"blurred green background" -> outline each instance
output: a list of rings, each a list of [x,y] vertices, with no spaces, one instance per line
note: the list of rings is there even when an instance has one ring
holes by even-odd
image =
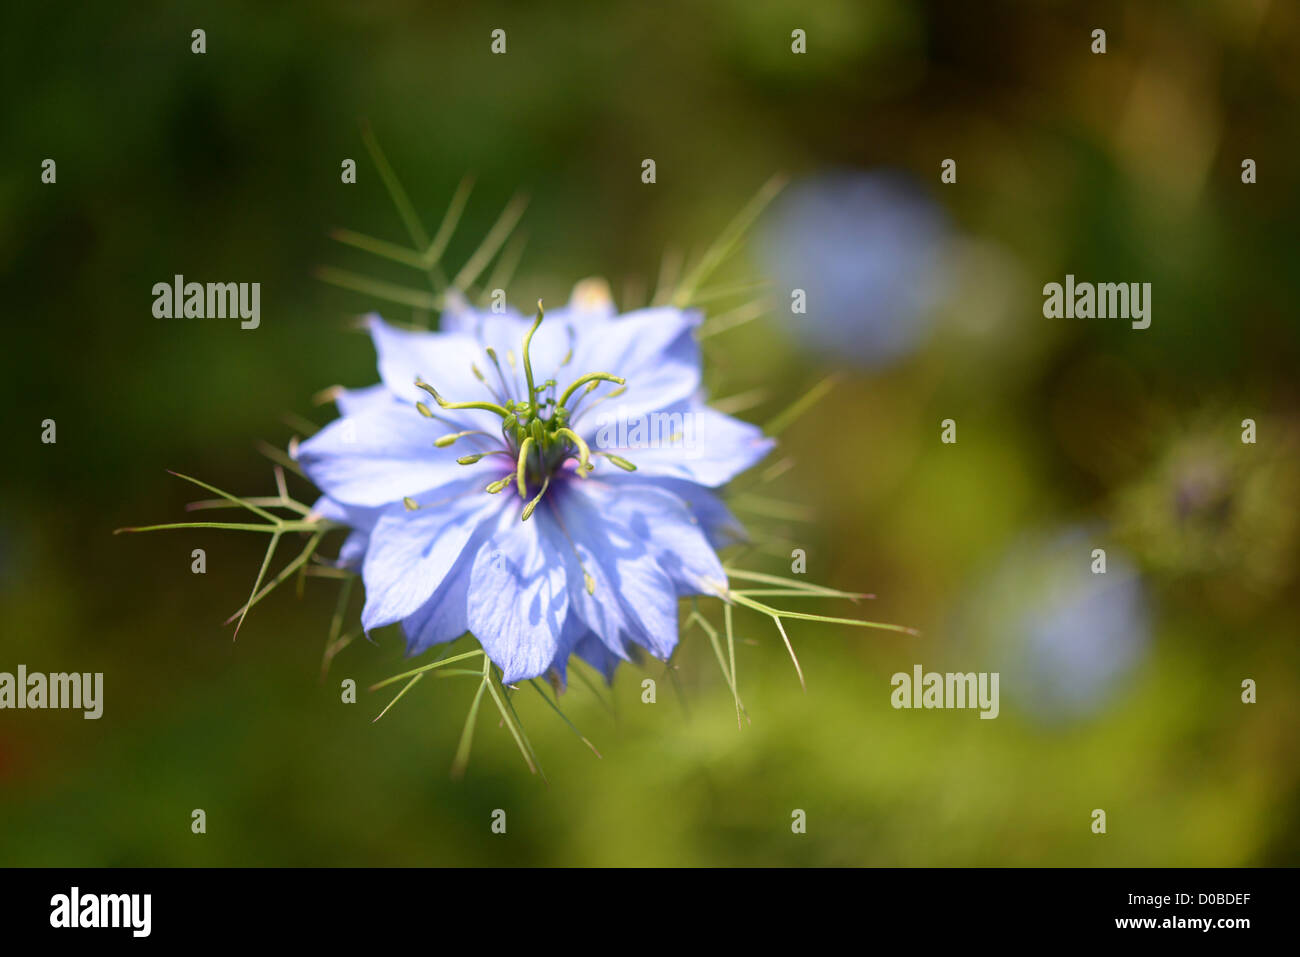
[[[1300,435],[1297,431],[1300,12],[1292,3],[1237,0],[1147,4],[833,2],[358,4],[331,2],[10,7],[2,44],[5,96],[0,202],[7,466],[0,471],[0,670],[105,672],[104,718],[57,711],[0,713],[0,863],[11,865],[835,864],[1208,865],[1295,864],[1300,857],[1296,616]],[[809,689],[804,695],[771,622],[741,613],[738,677],[753,722],[737,731],[730,695],[701,632],[686,632],[675,659],[680,698],[658,663],[622,669],[610,694],[615,716],[575,681],[562,704],[604,755],[597,761],[531,692],[519,707],[551,783],[529,776],[506,732],[484,713],[466,779],[447,776],[472,685],[424,681],[377,725],[385,692],[339,702],[344,677],[364,687],[404,666],[395,628],[345,649],[322,684],[318,672],[337,586],[312,578],[301,601],[287,588],[253,611],[236,644],[220,622],[246,598],[265,541],[238,533],[172,532],[113,538],[117,526],[181,520],[192,492],[169,468],[249,496],[275,491],[258,439],[283,446],[297,430],[285,412],[324,424],[334,413],[310,400],[323,387],[375,382],[373,351],[351,321],[372,308],[406,321],[411,312],[313,279],[320,264],[412,281],[327,237],[337,225],[403,243],[406,236],[361,141],[367,118],[430,227],[466,172],[478,182],[447,259],[463,263],[517,188],[531,195],[511,303],[563,302],[576,279],[604,275],[622,304],[643,302],[665,258],[696,256],[772,173],[794,181],[712,286],[771,274],[803,255],[810,289],[835,290],[850,306],[790,316],[787,285],[775,279],[765,313],[705,340],[711,390],[762,424],[832,371],[836,390],[781,437],[787,470],[738,511],[757,540],[747,566],[788,575],[792,548],[805,549],[810,581],[880,596],[858,608],[811,602],[808,609],[913,624],[922,638],[791,621]],[[151,285],[179,273],[195,281],[261,281],[262,328],[242,332],[235,321],[153,319]],[[1001,717],[890,708],[890,675],[925,669],[1001,672]],[[1070,272],[1081,280],[1152,282],[1152,324],[1043,318],[1041,286]],[[914,205],[897,209],[846,184],[898,180]],[[890,216],[929,218],[914,256]],[[889,309],[899,272],[924,303]],[[905,330],[901,346],[875,350],[866,329]],[[745,299],[709,303],[716,315],[749,316]],[[1107,576],[1088,573],[1093,547],[1108,549]],[[658,679],[658,703],[641,704],[642,677]],[[494,808],[508,811],[507,837],[488,830]],[[958,160],[957,184],[939,183],[942,159]],[[191,549],[207,549],[207,575],[191,574]],[[207,811],[207,835],[190,833],[190,809]],[[1240,703],[1242,679],[1259,682],[1258,704]],[[43,158],[57,159],[57,185],[40,184]],[[1091,834],[1091,809],[1107,810],[1108,834]],[[488,52],[494,28],[507,30],[507,55]],[[207,54],[190,53],[191,29],[207,30]],[[342,159],[357,160],[358,184],[340,183]],[[939,421],[952,417],[959,442],[941,445]],[[57,420],[57,445],[39,442],[44,418]],[[1258,162],[1258,184],[1240,182],[1244,157]],[[1258,421],[1258,443],[1239,441],[1245,417]],[[794,28],[807,31],[808,54],[790,53]],[[1107,29],[1107,54],[1089,52],[1096,27]],[[657,183],[640,182],[643,158],[657,160]],[[807,811],[807,834],[790,833],[794,808]]]

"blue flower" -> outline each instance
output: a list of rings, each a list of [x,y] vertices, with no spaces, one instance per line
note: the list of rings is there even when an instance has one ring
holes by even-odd
[[[912,353],[929,335],[933,309],[943,297],[942,278],[952,232],[945,212],[908,178],[896,173],[839,171],[820,175],[792,186],[774,207],[758,243],[765,267],[786,297],[796,288],[806,292],[806,314],[792,314],[788,308],[777,311],[798,342],[827,357],[871,367],[882,366]]]
[[[369,317],[382,383],[336,395],[341,417],[301,444],[296,457],[323,495],[315,511],[353,529],[339,553],[341,562],[360,569],[367,593],[361,621],[367,631],[400,621],[411,656],[471,632],[509,683],[547,674],[562,685],[570,655],[577,654],[611,679],[615,668],[640,648],[666,659],[676,646],[678,597],[725,593],[728,581],[715,550],[743,533],[713,490],[761,459],[774,444],[759,429],[708,409],[701,397],[698,314],[656,307],[616,317],[606,297],[585,295],[537,320],[455,306],[444,313],[441,332],[406,331]],[[644,424],[671,423],[678,431],[665,437]]]
[[[1131,677],[1147,654],[1150,637],[1150,614],[1145,589],[1136,567],[1099,527],[1079,525],[1029,539],[1011,549],[981,590],[976,629],[1002,676],[1002,688],[1039,720],[1050,724],[1091,715],[1111,700]],[[1106,543],[1106,569],[1098,573],[1093,548]]]

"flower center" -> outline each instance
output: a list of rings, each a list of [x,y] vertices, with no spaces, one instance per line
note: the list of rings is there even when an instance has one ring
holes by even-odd
[[[485,490],[495,495],[514,483],[525,504],[521,520],[528,520],[549,487],[552,479],[570,459],[577,459],[576,475],[584,479],[593,471],[592,454],[603,457],[624,471],[634,471],[636,466],[621,457],[603,452],[592,453],[584,439],[569,426],[585,398],[606,381],[619,386],[605,397],[614,397],[625,392],[625,379],[606,372],[590,372],[578,377],[556,398],[556,379],[535,383],[530,354],[532,340],[544,317],[544,309],[539,299],[537,316],[523,340],[522,354],[528,397],[518,400],[493,393],[498,402],[448,402],[432,386],[418,377],[415,384],[431,395],[441,409],[490,411],[500,417],[504,448],[461,456],[457,461],[463,465],[473,465],[488,455],[506,455],[515,461],[514,474],[490,483]],[[443,448],[466,436],[490,434],[477,429],[441,437],[434,444]],[[489,346],[485,351],[493,364],[504,391],[507,383],[495,351]],[[427,418],[437,417],[423,402],[416,407]],[[474,375],[492,391],[484,374],[475,366]],[[529,499],[529,488],[537,488],[536,495]],[[573,357],[571,348],[561,366]]]

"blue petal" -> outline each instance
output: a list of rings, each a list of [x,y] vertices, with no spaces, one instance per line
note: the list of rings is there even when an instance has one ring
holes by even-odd
[[[559,683],[559,691],[566,690],[568,665],[571,655],[576,655],[600,672],[608,685],[612,683],[617,666],[631,657],[629,652],[636,650],[631,646],[616,655],[591,631],[571,609],[563,631],[560,649],[547,672],[547,677]]]
[[[349,533],[340,549],[336,564],[340,568],[356,569],[362,565],[369,543],[369,532],[360,530],[354,530]]]
[[[624,369],[635,371],[652,368],[667,351],[685,335],[691,334],[700,324],[702,317],[697,311],[686,311],[665,307],[638,310],[606,319],[588,319],[582,326],[582,341],[575,352],[575,361],[579,358],[606,371]]]
[[[637,475],[680,479],[709,487],[721,486],[762,459],[775,446],[775,441],[764,436],[760,428],[711,409],[702,403],[692,400],[664,408],[648,416],[630,421],[605,422],[588,440],[592,448],[617,453],[637,466]],[[602,471],[613,466],[601,465]]]
[[[592,633],[588,633],[574,645],[574,653],[600,672],[608,684],[612,684],[616,668],[623,660],[627,660],[627,655],[619,656],[610,651],[604,643]]]
[[[333,396],[335,404],[341,414],[345,416],[357,414],[376,404],[385,404],[397,401],[392,392],[381,383],[360,389],[338,389]]]
[[[493,388],[498,388],[499,380],[485,349],[489,346],[496,352],[506,384],[506,398],[524,399],[527,389],[522,361],[524,340],[535,317],[523,317],[512,311],[500,314],[463,309],[457,313],[453,322],[448,324],[444,313],[444,328],[452,329],[470,337],[479,344],[481,356],[478,363]],[[529,351],[536,385],[554,377],[562,390],[577,375],[570,366],[562,368],[561,364],[579,340],[580,331],[568,309],[548,310],[544,321],[532,338]],[[515,359],[513,367],[510,362],[511,355]]]
[[[474,373],[475,366],[487,376],[486,357],[481,346],[471,335],[402,330],[387,324],[379,316],[370,316],[369,327],[378,356],[379,371],[384,383],[398,399],[412,403],[419,401],[431,405],[431,396],[413,383],[420,379],[432,385],[447,402],[493,401],[491,391]],[[433,411],[441,418],[461,429],[499,430],[500,418],[492,412],[480,410],[444,410],[432,405]]]
[[[485,494],[477,480],[469,480],[447,490],[452,494],[448,500],[412,511],[389,511],[380,517],[371,533],[363,568],[367,596],[361,619],[366,632],[406,618],[418,612],[461,559],[468,560],[465,550],[480,527],[494,519],[502,510],[503,502],[495,496]]]
[[[628,486],[645,485],[662,489],[681,499],[699,524],[712,547],[717,550],[730,545],[749,542],[749,538],[742,524],[735,517],[716,493],[702,486],[685,480],[644,474],[640,472],[620,474],[610,474],[610,469],[600,480],[614,486]]]
[[[542,675],[555,659],[561,647],[561,635],[569,611],[563,559],[537,521],[520,522],[518,503],[512,501],[502,513],[494,534],[482,545],[473,561],[468,598],[468,620],[470,629],[493,661],[503,672],[502,680],[509,683]]]
[[[469,561],[462,561],[456,565],[421,608],[403,621],[402,625],[407,641],[407,656],[417,656],[435,645],[454,641],[469,631],[468,614],[468,598],[471,570]],[[465,552],[475,547],[475,543],[471,541]]]
[[[567,684],[567,667],[569,659],[583,639],[589,638],[599,644],[599,640],[594,637],[571,608],[562,628],[560,642],[554,658],[546,670],[545,675],[548,680],[559,685],[559,691],[564,691]]]
[[[522,315],[508,305],[504,313],[498,314],[473,308],[463,296],[454,291],[450,291],[447,296],[445,307],[440,317],[440,329],[445,332],[462,334],[478,338],[483,324],[491,317],[497,315],[518,321],[523,319]]]
[[[593,400],[613,389],[605,385],[582,405],[574,419],[574,429],[588,439],[596,432],[596,416],[588,410],[598,408],[608,415],[610,403],[616,403],[620,417],[634,417],[665,408],[694,395],[699,390],[701,360],[699,346],[693,334],[700,318],[698,313],[665,308],[641,310],[608,320],[590,320],[581,325],[581,335],[570,367],[572,376],[557,376],[561,388],[578,376],[592,372],[606,372],[626,379],[626,391],[616,399],[594,407]]]
[[[483,477],[500,470],[490,458],[471,466],[457,465],[456,458],[463,453],[450,448],[436,449],[432,443],[447,430],[422,416],[412,407],[395,403],[376,403],[355,415],[336,420],[299,445],[297,459],[310,479],[331,498],[346,505],[380,506],[439,489],[472,473]],[[490,477],[481,478],[485,486]]]
[[[318,515],[330,521],[346,524],[351,524],[351,516],[346,506],[331,499],[327,496],[320,496],[312,507],[312,514]]]
[[[566,535],[563,556],[567,566],[571,607],[614,655],[626,659],[628,642],[642,645],[658,657],[667,658],[677,642],[677,595],[673,582],[657,559],[646,529],[624,508],[631,505],[596,488],[600,484],[593,480],[582,485],[572,482],[557,490],[549,505]],[[590,575],[596,585],[590,594],[585,586],[584,573]],[[626,523],[629,517],[633,517],[633,528]]]
[[[621,525],[630,539],[639,539],[674,586],[676,595],[720,595],[728,589],[727,576],[698,519],[682,499],[665,489],[648,484],[598,482],[592,480],[578,491],[587,494],[592,508]]]
[[[329,520],[353,528],[341,546],[338,558],[335,563],[337,567],[359,569],[369,542],[369,533],[385,509],[350,506],[334,501],[327,496],[321,496],[312,507],[312,513]]]

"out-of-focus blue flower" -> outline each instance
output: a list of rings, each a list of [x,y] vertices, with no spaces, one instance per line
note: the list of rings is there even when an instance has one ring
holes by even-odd
[[[615,317],[608,301],[579,299],[533,323],[517,314],[480,313],[461,306],[444,313],[442,332],[402,331],[373,316],[369,320],[382,382],[370,388],[344,391],[336,399],[342,417],[299,446],[298,461],[325,495],[315,510],[352,528],[339,559],[360,568],[367,594],[361,622],[366,631],[401,621],[412,656],[471,631],[510,683],[547,673],[563,683],[568,657],[576,653],[609,677],[636,645],[663,659],[676,647],[678,597],[724,592],[728,581],[714,549],[739,533],[735,521],[712,490],[761,459],[773,444],[754,427],[708,409],[700,398],[700,354],[694,335],[698,314],[657,307]],[[692,443],[642,442],[635,428],[598,434],[603,414],[616,402],[620,421],[690,421]]]
[[[987,669],[1001,672],[1001,692],[1044,720],[1085,716],[1103,705],[1145,656],[1149,638],[1148,610],[1142,583],[1134,567],[1119,550],[1085,528],[1071,528],[1049,539],[1023,543],[1010,552],[991,581],[984,585],[984,636],[992,653]],[[1093,573],[1093,548],[1106,549],[1106,572]]]
[[[932,312],[944,293],[944,262],[950,238],[949,218],[910,178],[898,173],[841,171],[823,174],[792,185],[771,210],[758,244],[765,270],[776,282],[776,312],[797,341],[826,356],[871,367],[885,365],[917,349],[930,330]],[[792,313],[791,298],[793,289],[806,291],[806,314]]]

